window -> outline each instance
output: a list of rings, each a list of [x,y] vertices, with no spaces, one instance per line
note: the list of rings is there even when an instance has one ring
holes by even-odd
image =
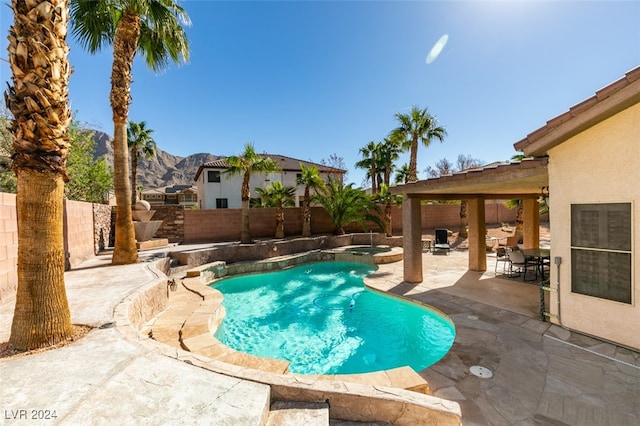
[[[208,182],[220,182],[220,171],[209,171],[207,172]]]
[[[571,260],[572,292],[630,304],[631,300],[631,266],[632,262],[631,241],[631,203],[611,203],[609,204],[579,204],[571,206]]]
[[[216,198],[216,208],[220,209],[224,208],[224,209],[228,208],[228,199],[226,198]]]
[[[195,202],[196,200],[194,194],[183,194],[183,202]]]
[[[298,182],[301,178],[302,180],[302,173],[297,173],[296,176],[296,182]]]

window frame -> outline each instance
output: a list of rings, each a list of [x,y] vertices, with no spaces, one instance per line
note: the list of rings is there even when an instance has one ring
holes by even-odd
[[[598,203],[571,203],[570,210],[571,289],[571,293],[634,306],[634,252],[633,247],[634,225],[633,215],[634,207],[632,202],[600,202]],[[590,264],[600,263],[594,269],[598,276],[595,289],[593,285],[589,285],[578,281],[580,277],[577,263],[579,258],[589,259]],[[601,265],[612,264],[626,266],[628,261],[629,275],[622,278],[626,287],[618,286],[619,291],[613,290],[607,284],[609,276],[615,274],[618,270]],[[583,219],[581,213],[587,213],[590,206],[592,214],[590,219],[587,215],[584,219],[587,223],[591,218],[591,222],[584,225],[594,227],[599,235],[578,235],[580,225],[576,221]],[[622,230],[627,234],[618,239],[611,232],[611,226],[620,225],[621,221],[628,221],[621,226],[628,228]],[[625,217],[612,217],[610,213],[622,211]],[[625,293],[623,297],[619,296],[620,292]],[[603,225],[608,228],[602,230]],[[628,260],[618,260],[627,258]]]
[[[220,183],[221,181],[221,172],[218,170],[208,170],[207,173],[207,182],[210,183]],[[216,176],[217,173],[217,177],[211,178],[211,176]]]
[[[216,198],[216,209],[228,209],[228,198]]]

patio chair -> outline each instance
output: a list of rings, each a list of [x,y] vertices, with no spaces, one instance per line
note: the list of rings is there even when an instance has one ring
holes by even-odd
[[[508,277],[512,278],[514,277],[518,277],[523,273],[523,280],[527,279],[526,278],[527,267],[528,265],[526,259],[524,255],[521,251],[517,250],[512,250],[507,252],[507,256],[509,261],[509,270]]]
[[[506,248],[517,248],[518,246],[519,240],[520,240],[518,236],[514,235],[512,236],[506,237],[506,241],[505,245],[501,244],[499,245]]]
[[[435,229],[435,243],[433,244],[432,251],[435,255],[436,252],[443,251],[448,254],[451,249],[448,239],[448,229]]]
[[[502,270],[503,270],[502,274],[507,276],[507,267],[510,261],[507,253],[508,249],[500,246],[496,248],[496,258],[494,272],[497,277],[498,262],[503,264]]]

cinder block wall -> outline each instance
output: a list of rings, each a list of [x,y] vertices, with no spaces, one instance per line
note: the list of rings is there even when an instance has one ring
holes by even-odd
[[[218,241],[235,241],[239,239],[241,226],[241,209],[207,209],[205,210],[184,210],[184,243],[192,243]],[[446,228],[457,231],[460,225],[460,204],[428,204],[422,206],[422,229]],[[264,238],[275,237],[275,209],[271,208],[250,209],[250,224],[252,238]],[[486,206],[486,216],[488,224],[499,224],[503,222],[515,223],[516,211],[507,208],[500,202],[487,201]],[[334,232],[334,227],[329,216],[323,208],[315,206],[312,210],[312,234],[330,234]],[[285,213],[285,236],[292,236],[301,235],[302,229],[302,208],[286,208]],[[402,207],[393,207],[392,214],[392,228],[394,235],[402,235]],[[369,222],[364,230],[360,224],[354,223],[344,228],[347,233],[368,232],[371,228],[375,233],[380,231],[377,226]]]
[[[67,269],[72,268],[87,259],[95,255],[94,218],[93,205],[90,203],[75,201],[65,200],[64,231],[66,236],[65,241],[66,265]]]
[[[18,241],[17,228],[16,205],[16,197],[14,194],[0,193],[0,301],[4,301],[14,296],[17,288],[17,253]]]
[[[83,261],[95,255],[95,240],[94,211],[93,204],[89,203],[65,200],[63,227],[65,234],[64,248],[67,255],[67,268],[76,266]],[[16,205],[16,194],[0,193],[0,302],[15,297],[17,286],[17,261],[18,243]]]

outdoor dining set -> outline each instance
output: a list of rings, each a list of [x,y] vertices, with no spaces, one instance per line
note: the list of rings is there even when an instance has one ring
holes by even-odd
[[[498,246],[496,249],[496,254],[495,273],[498,274],[498,264],[502,262],[502,275],[511,278],[522,277],[524,281],[538,281],[538,279],[545,280],[548,275],[548,271],[550,267],[550,249],[546,248],[536,248],[522,249],[517,245],[510,245],[508,241],[505,246]],[[535,273],[534,277],[530,278],[533,273]]]

